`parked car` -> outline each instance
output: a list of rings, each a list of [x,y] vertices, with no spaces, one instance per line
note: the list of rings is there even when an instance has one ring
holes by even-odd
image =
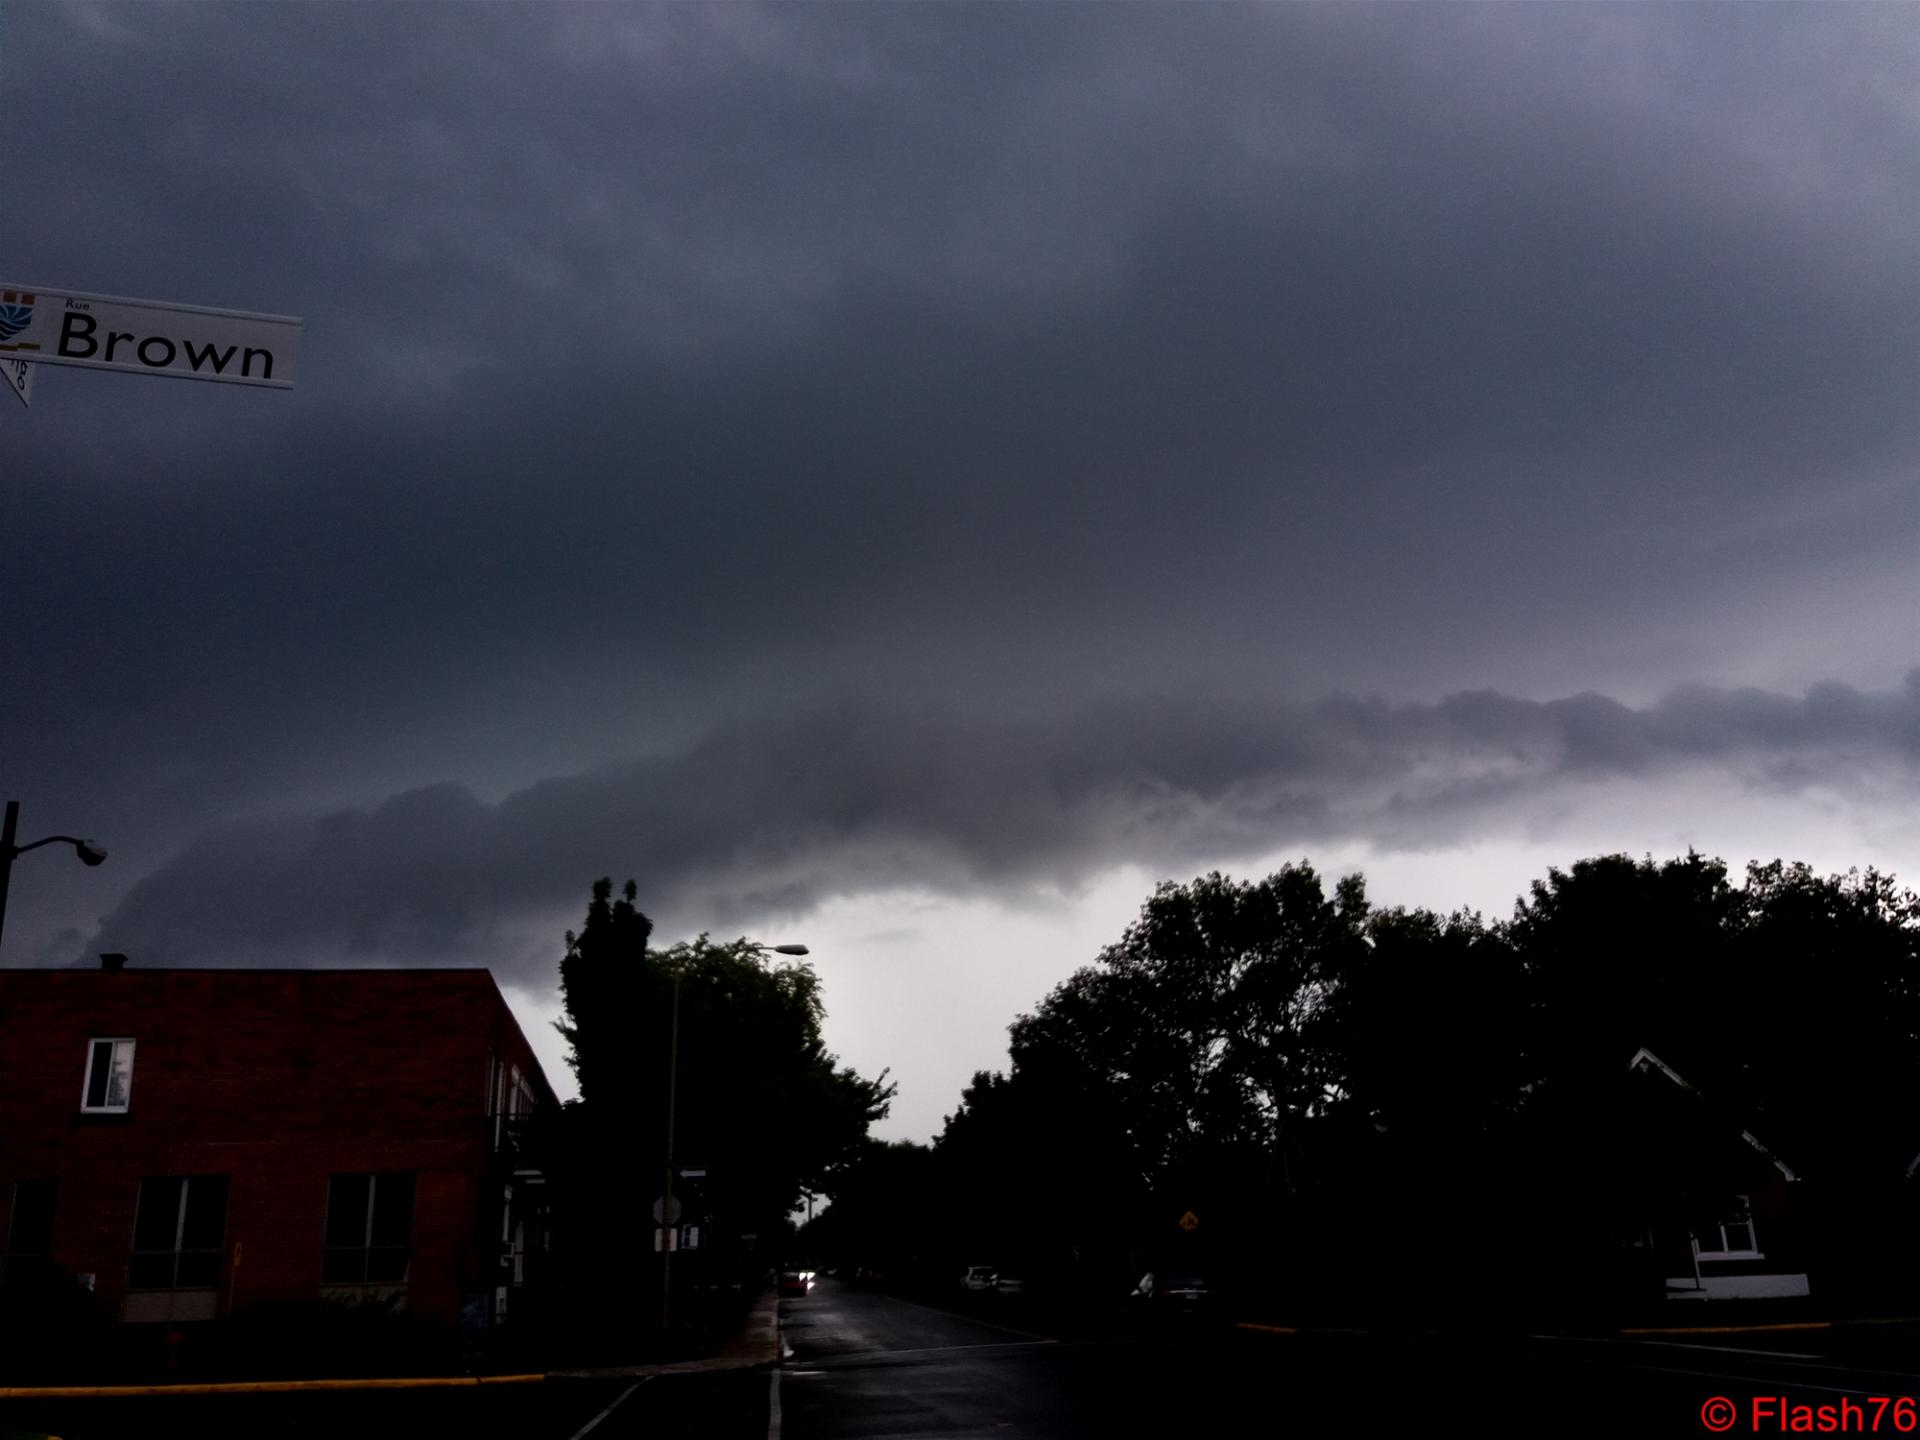
[[[969,1267],[961,1279],[962,1288],[971,1292],[975,1292],[992,1290],[995,1286],[996,1274],[994,1267],[985,1265],[977,1265]]]
[[[805,1296],[811,1287],[811,1275],[807,1272],[792,1270],[782,1271],[779,1278],[778,1293],[781,1297],[798,1297]]]
[[[1193,1272],[1169,1271],[1164,1273],[1147,1272],[1135,1286],[1131,1297],[1189,1309],[1196,1309],[1206,1305],[1210,1298],[1209,1288],[1203,1278]]]

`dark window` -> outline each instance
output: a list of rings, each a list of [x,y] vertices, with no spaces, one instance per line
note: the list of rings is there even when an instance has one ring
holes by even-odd
[[[55,1208],[59,1183],[56,1178],[21,1179],[16,1182],[7,1238],[5,1279],[21,1281],[50,1270]]]
[[[1699,1254],[1757,1255],[1756,1237],[1748,1196],[1734,1196],[1718,1214],[1696,1228],[1695,1235]]]
[[[229,1183],[228,1176],[144,1178],[140,1186],[129,1275],[129,1288],[139,1290],[210,1288],[218,1285],[221,1269]]]
[[[402,1283],[407,1279],[414,1197],[414,1175],[405,1171],[367,1174],[343,1174],[330,1177],[322,1280],[329,1284]]]

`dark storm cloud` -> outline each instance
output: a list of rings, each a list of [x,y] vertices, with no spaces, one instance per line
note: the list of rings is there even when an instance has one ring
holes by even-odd
[[[122,948],[152,962],[447,962],[516,954],[518,926],[582,905],[588,880],[604,871],[638,880],[645,906],[665,928],[799,915],[827,899],[904,887],[1021,897],[1080,884],[1117,862],[1172,869],[1357,838],[1382,847],[1452,845],[1539,810],[1573,785],[1601,780],[1717,777],[1741,788],[1852,787],[1865,766],[1875,787],[1909,793],[1920,772],[1920,670],[1899,691],[1868,693],[1828,684],[1801,696],[1692,689],[1637,709],[1591,694],[1542,703],[1477,692],[1419,706],[1335,696],[1309,706],[1202,705],[1188,700],[1110,704],[1043,723],[1013,723],[863,704],[724,726],[675,757],[543,781],[489,806],[454,784],[411,790],[369,811],[280,819],[206,835],[134,889],[90,948]],[[551,940],[505,972],[533,984],[550,978]]]
[[[1366,706],[1324,733],[1268,722],[1326,690],[1655,693],[1741,644],[1814,647],[1826,674],[1888,674],[1835,575],[1904,574],[1917,528],[1920,229],[1915,12],[1891,7],[99,6],[9,7],[0,65],[8,203],[0,224],[6,278],[305,315],[301,389],[287,396],[44,372],[33,412],[3,416],[0,552],[8,579],[6,778],[36,816],[84,815],[133,874],[236,816],[359,809],[457,774],[483,800],[425,791],[406,811],[430,830],[469,804],[469,865],[510,897],[520,854],[501,816],[540,812],[530,782],[639,754],[667,756],[609,782],[636,817],[738,717],[864,696],[846,715],[963,713],[1046,734],[1011,751],[1055,755],[1067,830],[1150,852],[1161,812],[1106,789],[1139,772],[1142,689],[1244,697],[1247,729],[1180,748],[1194,792],[1333,752],[1378,761]],[[1555,713],[1572,769],[1619,775],[1679,747],[1597,701]],[[323,942],[454,950],[489,922],[464,902]],[[1432,710],[1474,734],[1529,721],[1526,701],[1485,696]],[[599,832],[556,859],[542,896],[610,867]],[[1326,796],[1247,798],[1248,827],[1305,823]],[[1042,813],[999,868],[1065,863]],[[799,905],[829,882],[803,874],[754,880]],[[753,720],[751,733],[831,746],[832,734]],[[91,883],[57,871],[23,905]],[[49,931],[87,916],[78,897],[41,917]],[[955,876],[993,864],[961,841]],[[912,836],[975,832],[918,816]],[[1126,815],[1089,831],[1086,805]]]

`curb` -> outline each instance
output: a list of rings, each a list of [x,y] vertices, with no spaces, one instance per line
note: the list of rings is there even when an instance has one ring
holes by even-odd
[[[738,1370],[762,1370],[777,1367],[780,1359],[731,1359],[723,1357],[710,1357],[704,1359],[586,1370],[555,1371],[538,1378],[562,1381],[579,1380],[640,1379],[664,1375],[714,1373]]]
[[[1631,1338],[1662,1336],[1764,1334],[1855,1329],[1877,1326],[1920,1325],[1920,1317],[1874,1317],[1846,1320],[1814,1320],[1712,1325],[1623,1327],[1599,1334],[1566,1332],[1553,1338],[1603,1338],[1614,1336]],[[1236,1320],[1235,1329],[1286,1336],[1317,1335],[1372,1336],[1390,1333],[1356,1328],[1277,1325]],[[1433,1335],[1443,1332],[1429,1330],[1421,1333]]]
[[[732,1346],[734,1353],[693,1360],[624,1367],[500,1375],[443,1377],[331,1379],[108,1386],[0,1387],[0,1400],[113,1399],[420,1389],[456,1389],[537,1384],[551,1380],[638,1379],[659,1375],[774,1368],[781,1364],[784,1348],[775,1295],[756,1303],[741,1334],[757,1326],[766,1334]]]
[[[490,1376],[341,1379],[202,1383],[166,1385],[106,1386],[0,1387],[0,1400],[32,1400],[86,1398],[144,1398],[166,1396],[208,1396],[234,1394],[457,1388],[543,1383],[550,1377],[542,1373]]]
[[[747,1369],[766,1369],[780,1365],[782,1349],[776,1293],[768,1292],[750,1310],[741,1329],[718,1355],[697,1359],[641,1365],[550,1372],[550,1379],[638,1379],[660,1375],[716,1372]]]
[[[1623,1328],[1616,1333],[1626,1336],[1661,1335],[1759,1333],[1866,1328],[1875,1326],[1920,1325],[1920,1317],[1872,1317],[1841,1320],[1821,1320],[1712,1326]]]
[[[1775,1333],[1835,1329],[1837,1321],[1801,1321],[1740,1325],[1650,1327],[1624,1327],[1615,1332],[1624,1337],[1679,1335],[1714,1335]]]

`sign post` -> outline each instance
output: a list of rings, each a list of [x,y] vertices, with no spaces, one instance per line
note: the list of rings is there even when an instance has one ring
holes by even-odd
[[[296,376],[301,319],[0,283],[0,362],[62,365],[280,389],[291,389]],[[25,399],[25,385],[14,384]]]

